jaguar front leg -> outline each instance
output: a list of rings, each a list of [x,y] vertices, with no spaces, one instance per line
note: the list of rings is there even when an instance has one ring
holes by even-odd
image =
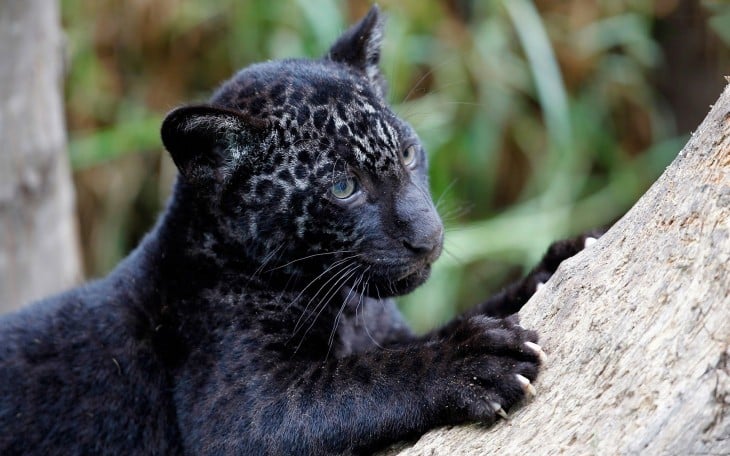
[[[536,333],[520,327],[513,318],[503,319],[477,316],[457,321],[430,337],[424,337],[406,344],[322,361],[297,361],[271,363],[275,370],[249,380],[246,395],[237,394],[240,388],[236,378],[218,378],[232,383],[203,390],[228,393],[203,402],[210,405],[210,410],[198,411],[197,415],[210,417],[201,422],[211,430],[201,433],[214,439],[200,442],[191,436],[198,446],[198,453],[222,454],[368,454],[391,443],[415,437],[435,427],[470,422],[492,423],[506,414],[518,401],[536,392],[531,382],[536,378],[543,354],[538,345]],[[267,378],[279,378],[287,381],[271,382]]]
[[[489,299],[468,312],[469,315],[477,315],[481,314],[498,317],[503,317],[517,313],[522,307],[537,290],[542,285],[554,274],[561,262],[587,248],[597,241],[606,230],[593,230],[572,238],[555,242],[549,247],[539,263],[522,279],[507,286]]]

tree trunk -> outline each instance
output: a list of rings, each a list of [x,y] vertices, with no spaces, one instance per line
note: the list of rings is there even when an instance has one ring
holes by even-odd
[[[637,454],[646,455],[730,455],[730,212],[730,85],[677,158],[638,203],[596,244],[563,264],[548,284],[531,299],[520,312],[523,326],[537,329],[549,359],[535,385],[538,393],[532,402],[512,412],[510,420],[498,423],[490,430],[472,426],[439,429],[429,433],[400,455],[532,455],[576,454],[581,455]]]
[[[65,148],[65,133],[62,108],[61,84],[62,76],[62,39],[57,1],[44,0],[0,0],[0,109],[0,224],[0,313],[72,285],[81,275],[74,209],[74,195]]]

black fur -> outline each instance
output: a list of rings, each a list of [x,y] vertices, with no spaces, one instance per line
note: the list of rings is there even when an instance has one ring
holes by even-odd
[[[561,260],[579,250],[555,248],[529,277],[467,315],[423,337],[413,336],[389,297],[410,291],[424,281],[441,250],[443,229],[428,192],[425,154],[413,129],[393,114],[383,99],[385,86],[377,69],[382,20],[376,7],[362,21],[343,35],[324,59],[276,61],[250,66],[225,83],[206,105],[182,107],[169,114],[162,127],[162,139],[181,173],[169,204],[152,232],[109,276],[0,318],[0,454],[331,454],[367,452],[443,424],[496,420],[494,403],[508,410],[525,395],[516,373],[534,380],[540,362],[538,353],[524,342],[538,340],[535,332],[520,328],[514,314]]]

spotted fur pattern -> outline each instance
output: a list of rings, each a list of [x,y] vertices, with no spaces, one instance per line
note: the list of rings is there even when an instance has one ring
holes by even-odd
[[[0,454],[334,454],[365,453],[440,425],[476,421],[491,423],[531,391],[541,360],[535,332],[521,328],[513,315],[561,260],[582,249],[582,239],[559,245],[528,277],[440,329],[421,337],[411,334],[390,297],[406,293],[425,281],[442,248],[443,228],[428,192],[426,155],[413,129],[391,111],[384,99],[386,87],[378,68],[382,20],[376,7],[362,21],[343,34],[323,59],[274,61],[249,66],[220,87],[207,104],[181,107],[168,114],[162,127],[162,138],[180,172],[171,201],[152,232],[108,277],[37,303],[0,320]]]

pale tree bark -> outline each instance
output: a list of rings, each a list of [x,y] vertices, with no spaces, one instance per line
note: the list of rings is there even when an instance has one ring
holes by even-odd
[[[62,39],[57,2],[48,0],[0,0],[0,313],[67,287],[80,279],[81,270],[74,210],[74,196],[65,147],[66,141],[62,107]]]
[[[561,266],[553,278],[521,310],[522,325],[541,332],[541,344],[550,357],[535,385],[539,393],[531,402],[512,412],[510,420],[488,429],[470,426],[433,430],[400,455],[502,455],[730,455],[730,90],[729,86],[676,159],[638,203],[597,243]]]

